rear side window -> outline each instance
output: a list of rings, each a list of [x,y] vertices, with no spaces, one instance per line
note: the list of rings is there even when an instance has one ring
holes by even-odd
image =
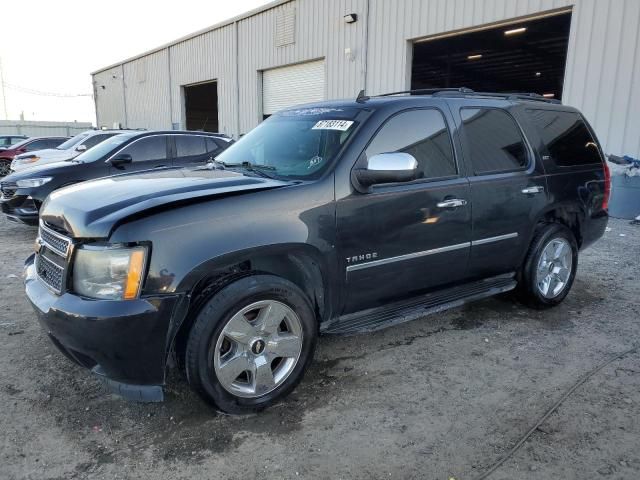
[[[493,108],[464,108],[460,110],[464,131],[474,172],[476,175],[514,171],[526,168],[528,161],[526,144],[518,126],[513,118],[505,111]]]
[[[385,153],[401,152],[411,154],[417,161],[423,178],[439,178],[452,176],[458,174],[453,153],[451,138],[442,113],[433,109],[419,109],[402,112],[394,116],[386,122],[376,135],[366,150],[366,157],[370,158],[376,154]]]
[[[547,149],[549,155],[556,165],[564,167],[592,164],[600,164],[602,161],[598,147],[594,139],[581,116],[577,113],[571,112],[547,110],[529,109],[527,113],[536,127]]]
[[[143,138],[126,147],[122,152],[131,155],[133,162],[149,161],[156,160],[164,160],[167,158],[166,143],[166,137],[162,136],[153,136]]]
[[[205,139],[203,136],[197,136],[180,135],[176,136],[175,135],[176,149],[177,158],[184,157],[200,156],[206,154]]]

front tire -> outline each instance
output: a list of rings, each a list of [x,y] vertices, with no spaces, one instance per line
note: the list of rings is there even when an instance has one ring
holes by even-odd
[[[298,287],[289,281],[273,275],[255,275],[241,279],[224,288],[207,301],[196,318],[188,337],[185,355],[185,368],[189,384],[198,394],[224,412],[233,413],[249,413],[264,409],[292,391],[301,380],[307,366],[313,358],[317,337],[316,319],[308,299]]]
[[[521,301],[532,308],[543,309],[555,306],[562,302],[569,292],[574,281],[578,262],[578,246],[574,235],[566,226],[559,224],[547,224],[538,230],[533,240],[519,276],[518,296]]]
[[[7,176],[11,173],[11,160],[5,159],[0,159],[0,178]]]

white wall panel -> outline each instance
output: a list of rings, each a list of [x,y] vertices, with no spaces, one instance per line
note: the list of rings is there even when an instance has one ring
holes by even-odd
[[[111,128],[116,124],[126,125],[125,116],[123,72],[122,65],[97,73],[93,78],[96,108],[96,123],[97,127],[106,127]]]
[[[324,94],[326,98],[354,97],[359,89],[365,86],[369,94],[400,90],[410,86],[411,45],[414,40],[444,33],[456,32],[572,6],[573,10],[563,101],[582,110],[595,128],[606,152],[640,157],[640,124],[637,113],[640,109],[640,0],[293,0],[278,3],[210,31],[201,33],[150,54],[94,74],[94,84],[107,86],[102,92],[97,86],[98,121],[109,126],[115,121],[127,118],[126,125],[153,128],[169,128],[172,123],[180,123],[182,110],[181,85],[210,80],[218,80],[219,118],[222,131],[233,134],[246,133],[262,119],[262,72],[268,69],[325,58],[326,85]],[[276,25],[278,14],[286,9],[295,9],[294,43],[276,47]],[[355,24],[345,24],[343,15],[354,12],[360,17]],[[122,92],[121,70],[125,72],[126,95]],[[146,62],[144,73],[137,69],[137,63]],[[344,55],[347,48],[351,50],[351,58]]]
[[[126,107],[126,127],[131,128],[160,129],[171,129],[169,75],[168,50],[164,49],[124,64],[124,76]]]
[[[218,94],[218,119],[220,132],[231,134],[235,134],[237,122],[236,93],[235,25],[232,24],[187,40],[169,47],[171,87],[171,111],[172,123],[177,123],[184,128],[182,87],[186,85],[215,80],[217,84]]]

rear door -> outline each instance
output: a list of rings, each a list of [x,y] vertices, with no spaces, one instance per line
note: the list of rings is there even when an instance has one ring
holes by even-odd
[[[173,135],[172,137],[175,143],[175,154],[173,160],[173,166],[190,167],[203,166],[209,161],[213,160],[214,154],[210,150],[218,150],[217,144],[213,149],[209,148],[208,138],[202,135]]]
[[[150,135],[135,140],[115,154],[129,154],[132,158],[132,162],[118,167],[111,166],[111,173],[114,174],[137,171],[170,167],[171,161],[168,152],[167,135]]]
[[[543,169],[516,120],[507,109],[484,105],[475,106],[455,100],[451,102],[453,111],[460,129],[460,135],[470,187],[471,200],[473,204],[472,239],[469,269],[473,277],[485,277],[515,271],[521,264],[537,220],[547,203],[547,187]]]
[[[423,178],[413,182],[381,185],[374,186],[369,193],[354,192],[337,203],[338,248],[346,277],[344,314],[363,309],[378,306],[393,300],[409,297],[459,281],[466,276],[471,232],[471,210],[468,181],[460,173],[455,159],[454,146],[448,125],[452,119],[437,108],[422,108],[402,111],[390,117],[375,135],[358,161],[358,165],[366,163],[367,158],[380,153],[403,152],[412,154],[418,163]]]

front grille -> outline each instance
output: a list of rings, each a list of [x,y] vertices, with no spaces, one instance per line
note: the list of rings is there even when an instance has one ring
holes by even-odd
[[[60,235],[48,228],[41,224],[39,232],[39,236],[43,243],[56,253],[66,258],[69,248],[71,244],[71,240]]]
[[[14,197],[17,189],[18,188],[16,183],[14,182],[0,182],[0,190],[2,195],[2,199],[10,199]]]
[[[37,254],[35,263],[37,275],[40,279],[53,290],[57,293],[61,293],[63,285],[65,271],[63,267],[59,266],[41,254]]]
[[[43,222],[41,220],[40,224],[38,240],[39,247],[35,262],[36,272],[41,281],[54,291],[59,294],[65,290],[66,270],[73,242],[71,239],[54,230]]]

